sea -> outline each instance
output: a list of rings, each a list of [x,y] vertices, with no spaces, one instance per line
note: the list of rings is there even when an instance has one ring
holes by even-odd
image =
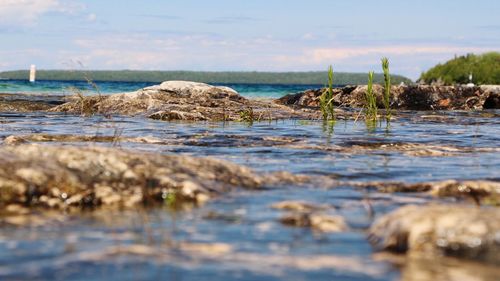
[[[0,93],[9,93],[13,94],[22,93],[49,95],[71,95],[77,90],[89,95],[96,94],[109,94],[134,91],[146,87],[158,84],[158,82],[128,82],[100,81],[89,83],[85,81],[66,81],[40,80],[33,83],[26,80],[0,80]],[[313,88],[320,88],[322,85],[269,84],[227,84],[215,83],[214,85],[231,87],[245,97],[254,98],[278,98],[290,93],[294,93]]]

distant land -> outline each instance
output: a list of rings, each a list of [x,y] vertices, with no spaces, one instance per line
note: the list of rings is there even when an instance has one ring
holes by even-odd
[[[469,75],[472,75],[472,81],[474,84],[481,85],[487,84],[496,85],[500,84],[500,52],[490,52],[478,55],[468,54],[464,56],[459,56],[452,59],[443,64],[439,64],[429,70],[421,75],[420,81],[427,83],[437,82],[439,84],[451,85],[456,84],[465,84],[469,83]]]
[[[327,72],[316,71],[312,72],[210,72],[188,71],[151,71],[129,70],[95,70],[91,71],[45,70],[37,70],[36,80],[80,81],[84,81],[88,78],[92,81],[116,81],[139,82],[159,82],[171,80],[181,80],[203,82],[207,83],[248,84],[289,84],[312,85],[324,85],[327,81]],[[362,84],[367,84],[367,73],[353,73],[339,72],[334,74],[334,82],[337,85]],[[19,70],[15,71],[10,71],[0,72],[0,78],[22,80],[28,79],[29,74],[29,70]],[[390,76],[394,85],[403,82],[411,85],[412,80],[403,76],[397,75]],[[375,82],[380,84],[383,80],[383,74],[375,74]]]

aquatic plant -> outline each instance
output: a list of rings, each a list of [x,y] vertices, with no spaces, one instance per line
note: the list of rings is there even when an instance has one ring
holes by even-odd
[[[330,120],[335,120],[335,115],[333,101],[333,69],[331,65],[330,65],[328,69],[328,84],[326,88],[320,97],[320,108],[323,116],[323,120],[327,121]]]
[[[391,80],[389,70],[389,62],[388,58],[384,57],[381,60],[384,78],[384,94],[383,99],[384,105],[386,112],[386,120],[390,120],[391,117],[390,100]]]
[[[253,108],[250,107],[245,110],[243,110],[239,112],[240,120],[241,121],[252,123],[254,120],[254,115]]]
[[[366,112],[365,116],[367,121],[376,121],[377,119],[377,110],[378,112],[376,101],[376,96],[374,92],[373,91],[373,78],[374,72],[370,71],[368,75],[368,81],[367,90],[365,96],[366,100],[365,107]]]
[[[168,207],[172,207],[175,206],[178,200],[177,192],[174,190],[162,195],[162,199],[163,198],[165,203]]]

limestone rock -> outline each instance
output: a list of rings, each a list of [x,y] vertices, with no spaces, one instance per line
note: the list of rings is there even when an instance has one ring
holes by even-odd
[[[496,108],[500,108],[500,90],[494,86],[471,87],[461,86],[409,85],[391,86],[391,108],[396,109],[421,110],[463,110]],[[362,107],[365,103],[365,95],[367,88],[366,84],[358,86],[347,86],[342,88],[334,89],[334,102],[335,106]],[[319,98],[325,89],[315,89],[289,95],[276,100],[275,103],[298,107],[319,107]],[[379,85],[374,85],[373,89],[376,96],[378,108],[383,108],[383,87]]]
[[[434,205],[424,206],[408,205],[381,217],[371,227],[369,233],[369,240],[377,249],[399,252],[404,252],[410,255],[436,257],[444,255],[453,257],[469,259],[492,263],[500,264],[500,208],[482,208],[460,205]]]
[[[209,198],[239,187],[248,188],[258,188],[262,180],[249,169],[217,159],[199,158],[184,156],[162,155],[134,152],[112,148],[30,145],[23,144],[15,146],[0,146],[0,206],[13,204],[39,206],[48,208],[71,207],[94,207],[100,205],[117,205],[131,206],[141,203],[148,204],[161,203],[168,198],[176,203],[205,201]]]
[[[297,115],[301,116],[305,115],[288,108],[279,106],[273,103],[247,99],[241,96],[234,90],[228,87],[214,86],[202,83],[183,81],[168,81],[155,86],[147,87],[134,92],[114,94],[109,96],[92,96],[81,98],[76,98],[72,101],[52,108],[48,111],[82,114],[99,114],[110,115],[114,114],[131,115],[143,115],[152,119],[167,120],[179,120],[202,121],[206,120],[217,121],[228,121],[232,120],[239,121],[267,120],[287,118],[291,118]]]

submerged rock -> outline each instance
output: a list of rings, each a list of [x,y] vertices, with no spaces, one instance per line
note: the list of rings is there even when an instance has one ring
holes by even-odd
[[[281,223],[288,226],[299,227],[307,227],[313,230],[323,232],[339,232],[344,231],[348,228],[342,216],[323,213],[329,209],[333,209],[334,207],[327,205],[323,205],[300,201],[283,201],[271,205],[272,208],[282,210],[290,211],[290,213],[284,215],[280,220]]]
[[[49,111],[85,114],[91,114],[98,113],[108,115],[114,114],[133,115],[144,115],[152,119],[167,120],[184,120],[201,121],[205,120],[216,121],[247,121],[280,119],[306,116],[301,112],[296,112],[290,108],[277,105],[269,102],[254,100],[249,100],[241,96],[234,90],[228,87],[214,86],[202,83],[183,81],[168,81],[155,86],[147,87],[134,92],[116,94],[108,96],[93,96],[75,100],[53,108]]]
[[[238,187],[251,188],[258,188],[261,183],[259,177],[246,168],[220,160],[185,156],[159,155],[127,151],[111,148],[30,145],[22,144],[15,146],[5,146],[0,148],[0,205],[24,205],[54,208],[79,207],[92,207],[100,205],[109,205],[130,206],[157,202],[161,203],[176,204],[184,202],[203,202],[211,197]]]
[[[500,88],[493,86],[472,87],[460,86],[443,86],[423,85],[405,86],[392,86],[391,91],[391,108],[397,109],[420,110],[436,110],[483,109],[500,108]],[[334,102],[335,106],[362,107],[365,103],[365,94],[367,89],[366,85],[350,86],[334,89]],[[313,89],[295,94],[288,95],[279,99],[275,100],[276,103],[285,105],[301,107],[319,107],[319,98],[325,89]],[[374,85],[373,90],[376,95],[378,107],[383,108],[383,87],[379,85]]]
[[[294,212],[296,213],[291,213],[284,216],[279,220],[285,225],[297,227],[308,227],[314,230],[325,232],[339,232],[347,230],[347,226],[342,216],[313,213],[305,212]]]
[[[312,203],[300,201],[283,201],[274,204],[270,207],[276,209],[301,212],[309,212],[325,210],[329,208],[330,208],[330,206],[322,205],[317,205]]]
[[[500,264],[500,208],[481,208],[459,205],[436,205],[422,206],[408,205],[378,219],[371,227],[369,233],[369,240],[377,249],[405,253],[416,256],[448,256],[475,260],[492,263]]]

